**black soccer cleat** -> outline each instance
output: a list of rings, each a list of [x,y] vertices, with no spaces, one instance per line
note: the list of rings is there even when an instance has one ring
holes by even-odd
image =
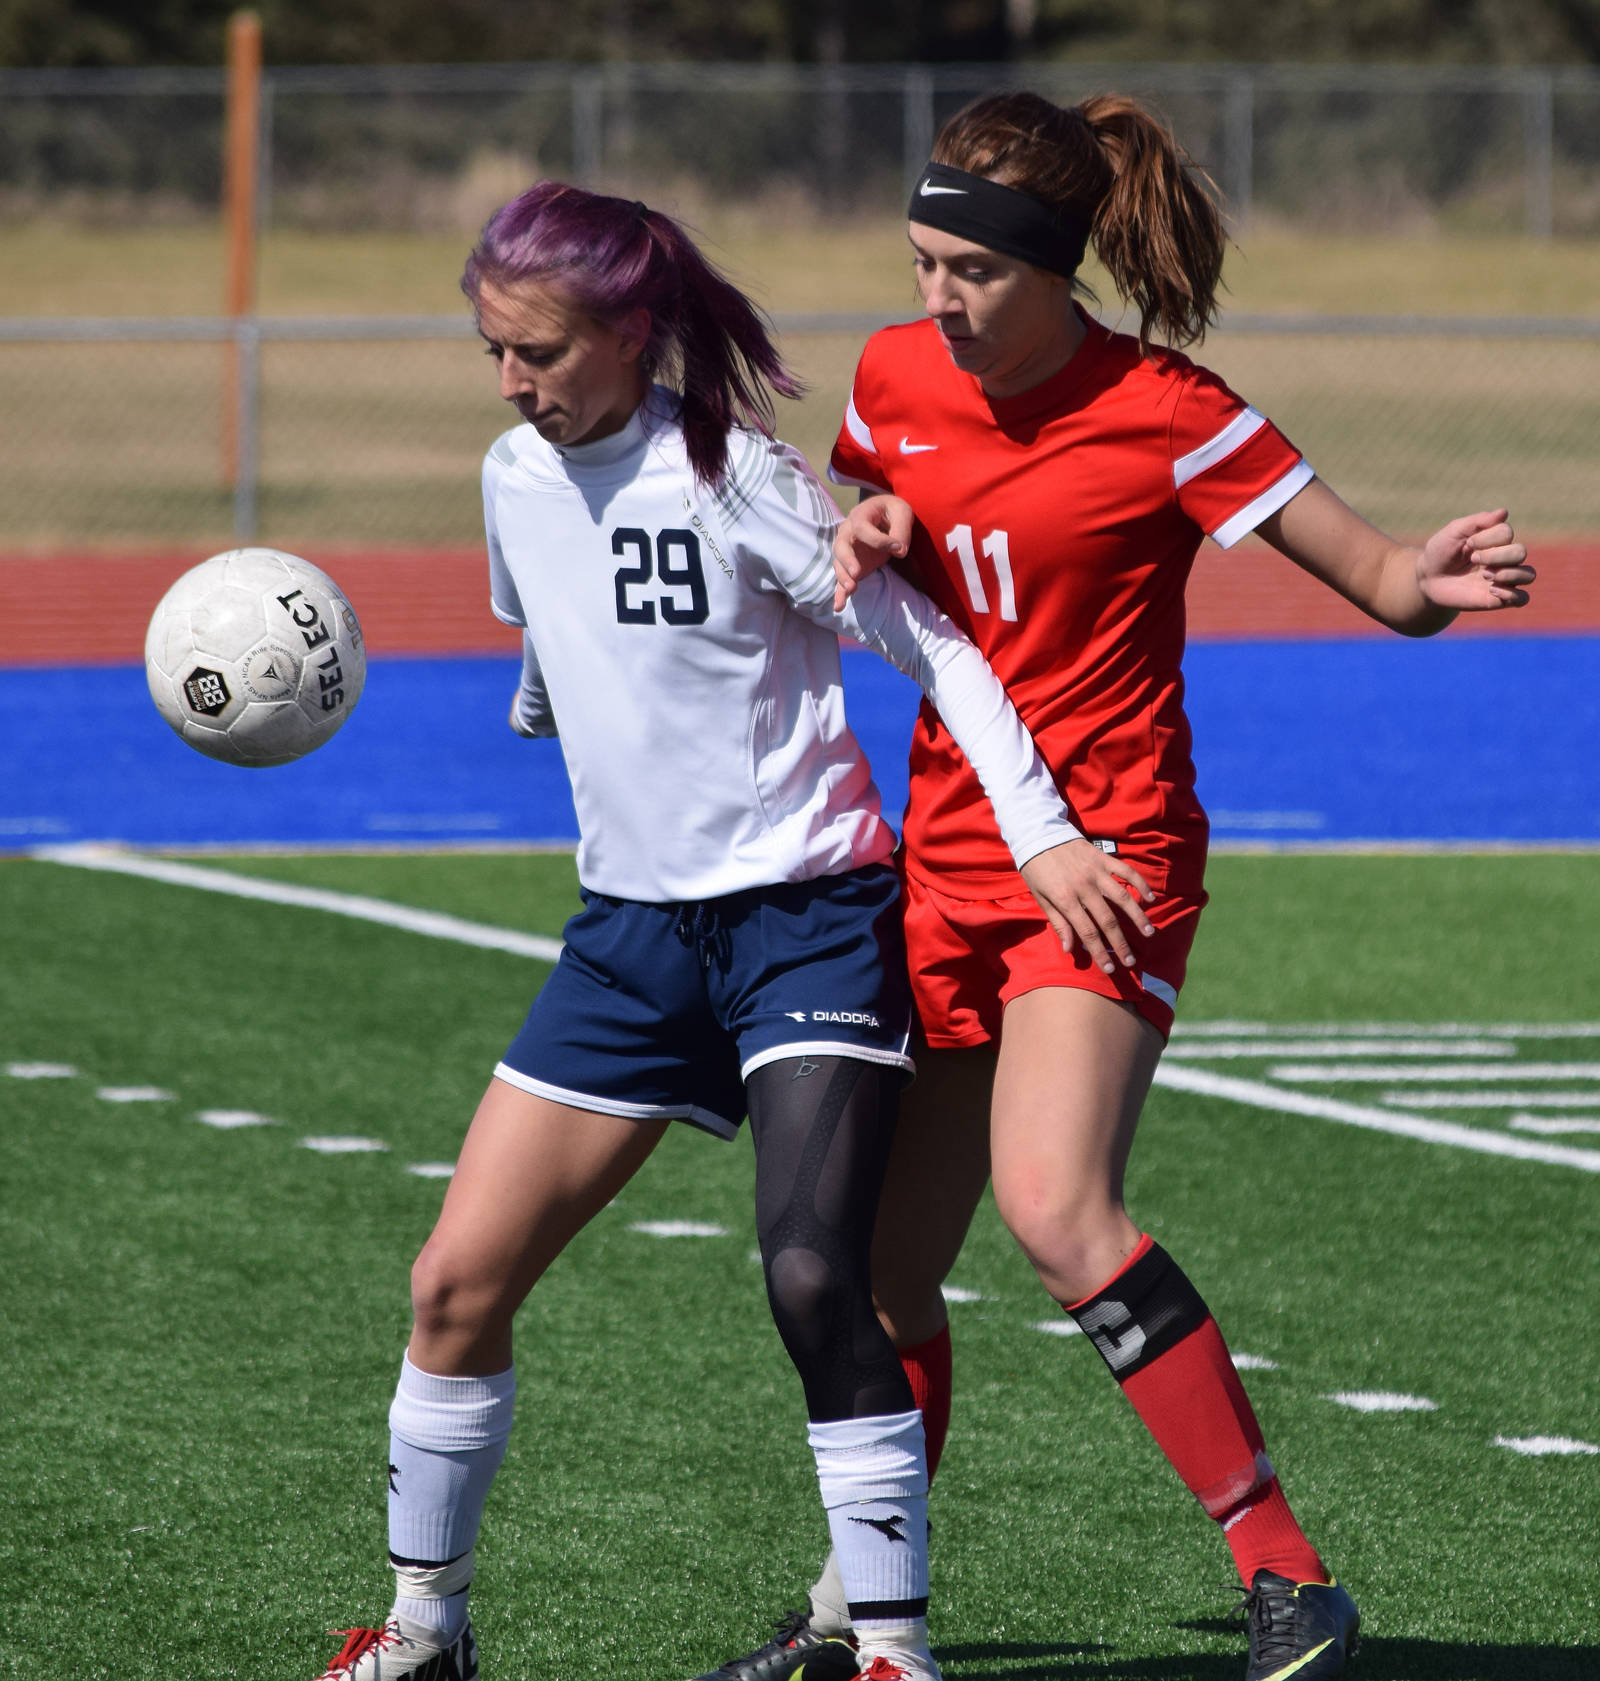
[[[860,1671],[855,1646],[848,1638],[824,1636],[812,1628],[809,1613],[790,1611],[776,1627],[775,1637],[754,1651],[697,1677],[695,1681],[853,1681]]]
[[[1249,1655],[1245,1681],[1327,1681],[1344,1673],[1346,1661],[1355,1655],[1361,1615],[1349,1593],[1338,1583],[1296,1583],[1269,1571],[1258,1572],[1239,1610],[1247,1618]]]

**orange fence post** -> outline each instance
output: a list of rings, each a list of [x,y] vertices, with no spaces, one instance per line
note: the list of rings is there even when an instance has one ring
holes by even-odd
[[[257,203],[261,96],[261,26],[258,14],[245,10],[231,15],[227,31],[227,80],[224,165],[224,231],[226,243],[224,314],[236,321],[254,314],[255,303]],[[237,336],[225,346],[222,416],[222,469],[225,486],[236,489],[240,471],[240,348]]]

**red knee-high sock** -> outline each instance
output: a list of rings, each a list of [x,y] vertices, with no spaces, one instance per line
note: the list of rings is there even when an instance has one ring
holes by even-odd
[[[900,1349],[898,1353],[910,1384],[915,1404],[922,1410],[926,1445],[928,1475],[931,1481],[939,1463],[948,1431],[952,1389],[952,1358],[949,1331],[947,1323],[935,1336],[915,1346]]]
[[[1297,1581],[1326,1581],[1325,1567],[1294,1519],[1267,1455],[1259,1425],[1216,1323],[1191,1283],[1160,1247],[1145,1235],[1129,1261],[1091,1296],[1065,1308],[1091,1338],[1143,1422],[1204,1510],[1220,1524],[1246,1586],[1263,1569]]]

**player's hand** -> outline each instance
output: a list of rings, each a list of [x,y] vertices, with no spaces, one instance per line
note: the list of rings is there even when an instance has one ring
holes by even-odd
[[[849,511],[835,533],[833,552],[836,583],[833,610],[840,613],[862,579],[893,559],[903,557],[909,550],[914,521],[913,509],[902,499],[886,493],[864,497]]]
[[[1152,937],[1156,931],[1142,906],[1155,898],[1144,878],[1129,864],[1103,852],[1091,841],[1081,838],[1041,852],[1022,866],[1021,874],[1069,954],[1080,949],[1108,975],[1136,963],[1123,920],[1144,937]]]
[[[1527,564],[1527,548],[1517,540],[1505,509],[1481,512],[1452,521],[1427,540],[1417,561],[1417,580],[1425,599],[1437,606],[1457,611],[1486,611],[1525,606],[1530,598],[1525,587],[1537,577],[1534,569]]]

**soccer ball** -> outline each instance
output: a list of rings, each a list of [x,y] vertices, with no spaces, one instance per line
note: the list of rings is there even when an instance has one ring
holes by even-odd
[[[366,662],[359,620],[335,583],[318,568],[297,556],[267,548],[242,548],[215,555],[182,575],[160,601],[151,619],[145,646],[146,676],[158,711],[187,744],[209,756],[242,766],[272,766],[295,760],[328,740],[338,730],[362,693]]]

